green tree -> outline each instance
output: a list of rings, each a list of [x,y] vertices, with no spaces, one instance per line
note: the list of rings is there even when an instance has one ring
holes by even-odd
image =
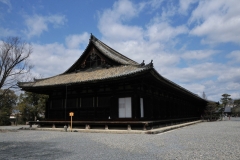
[[[220,99],[221,103],[222,101],[223,107],[226,107],[228,103],[232,100],[230,97],[232,95],[227,94],[223,94],[221,100]]]
[[[240,107],[240,99],[235,99],[234,102],[234,107]]]
[[[239,117],[240,113],[240,99],[235,99],[233,103],[232,113],[236,116],[237,114]]]
[[[0,125],[6,125],[10,124],[10,116],[12,112],[12,111],[15,106],[17,102],[17,98],[18,98],[14,91],[10,90],[1,90],[0,88],[0,93],[2,96],[1,100],[0,101]]]
[[[223,119],[223,114],[224,110],[227,105],[228,103],[229,105],[229,103],[232,99],[230,97],[231,95],[224,93],[226,94],[223,94],[221,99],[219,100],[222,102],[221,107],[222,117]]]
[[[210,120],[211,122],[213,119],[213,115],[215,118],[218,114],[217,113],[219,110],[219,104],[215,102],[208,102],[207,107],[206,105],[205,115],[206,113],[205,117],[206,115]]]
[[[26,122],[27,121],[35,121],[40,118],[43,118],[45,112],[45,108],[46,102],[48,98],[48,96],[46,95],[38,94],[29,92],[25,92],[21,94],[20,94],[19,98],[19,102],[17,107],[21,114],[22,121]]]

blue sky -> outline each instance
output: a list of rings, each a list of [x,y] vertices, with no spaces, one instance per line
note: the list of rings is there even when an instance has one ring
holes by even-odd
[[[163,76],[189,90],[201,96],[204,91],[208,99],[212,100],[219,101],[223,93],[228,93],[233,98],[240,98],[240,9],[239,0],[150,0],[146,1],[140,0],[70,0],[0,0],[0,38],[3,39],[9,36],[19,36],[25,41],[31,43],[33,47],[33,52],[31,56],[31,63],[35,65],[31,73],[35,76],[47,77],[62,73],[70,67],[78,58],[87,46],[89,39],[91,33],[108,45],[123,54],[140,63],[144,60],[147,63],[153,59],[155,69]]]

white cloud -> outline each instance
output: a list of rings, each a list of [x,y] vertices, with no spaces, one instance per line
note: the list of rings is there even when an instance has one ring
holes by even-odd
[[[142,39],[143,37],[143,35],[142,28],[136,26],[132,26],[124,25],[116,23],[111,23],[113,24],[107,24],[100,26],[100,29],[104,36],[109,39],[116,41],[127,40],[133,40]]]
[[[29,38],[35,36],[40,36],[44,31],[48,31],[49,25],[52,24],[54,28],[64,24],[66,21],[66,20],[65,16],[59,15],[42,16],[38,15],[34,14],[36,15],[30,16],[25,16],[25,23],[27,26],[27,30],[24,31],[24,32]]]
[[[167,42],[171,40],[177,36],[177,35],[187,33],[188,29],[184,26],[180,26],[174,27],[170,26],[168,23],[164,22],[159,22],[161,23],[156,23],[152,24],[147,27],[147,31],[146,32],[148,38],[149,36],[150,41],[158,41]]]
[[[0,0],[0,2],[6,4],[8,6],[8,10],[6,11],[11,12],[12,8],[12,6],[10,0]]]
[[[4,28],[0,27],[0,32],[2,37],[16,36],[16,32],[10,29],[6,28]]]
[[[204,62],[206,63],[202,63],[194,65],[193,65],[183,68],[176,68],[174,67],[170,68],[166,68],[166,69],[163,73],[166,77],[173,80],[177,80],[179,82],[185,83],[189,83],[195,81],[201,81],[206,79],[210,79],[216,77],[217,77],[222,74],[222,73],[225,69],[225,67],[223,65],[214,63]]]
[[[192,4],[196,3],[198,0],[179,0],[179,10],[178,11],[182,14],[186,14],[189,12],[187,12],[191,5]]]
[[[179,60],[178,56],[171,54],[167,54],[164,50],[164,46],[172,44],[178,35],[183,34],[187,32],[187,28],[185,26],[181,26],[173,27],[168,23],[162,21],[161,17],[155,16],[152,20],[150,19],[148,24],[145,29],[139,26],[129,25],[127,24],[128,20],[133,18],[137,18],[143,7],[141,5],[135,4],[129,1],[125,0],[115,2],[113,8],[105,10],[101,13],[99,13],[99,22],[98,27],[103,36],[103,41],[109,45],[113,48],[138,62],[142,62],[143,58],[148,63],[153,59],[157,67],[159,66],[173,64],[175,65]],[[156,3],[156,1],[152,1],[144,3],[145,7],[150,5]],[[128,5],[128,10],[130,10],[130,13],[123,11],[122,7]],[[170,42],[167,44],[164,42]]]
[[[116,50],[130,58],[140,63],[144,60],[145,60],[145,64],[147,64],[151,62],[152,59],[155,67],[155,68],[160,69],[162,69],[162,67],[173,66],[175,66],[179,61],[179,56],[176,55],[171,53],[167,53],[163,51],[162,52],[163,47],[160,42],[150,43],[143,41],[137,41],[131,40],[133,41],[116,42],[116,43],[109,41],[104,41],[105,43],[109,45]]]
[[[238,92],[232,92],[231,94],[231,98],[234,99],[239,99],[240,95],[240,93]]]
[[[189,23],[195,25],[193,29],[191,30],[190,34],[199,36],[205,38],[201,41],[204,43],[213,44],[229,42],[233,42],[239,44],[240,30],[239,31],[240,21],[240,6],[238,1],[234,0],[229,0],[227,1],[223,0],[220,0],[216,1],[200,1],[198,6],[193,12],[190,19],[189,18]]]
[[[239,83],[240,81],[240,68],[234,67],[229,67],[231,66],[227,67],[227,65],[223,71],[222,69],[222,74],[219,74],[218,80],[221,82],[228,82],[232,81],[230,82],[235,82]]]
[[[142,2],[141,1],[140,5],[143,4],[144,4],[145,8],[147,6],[151,6],[152,9],[155,10],[159,8],[164,0],[150,0]]]
[[[231,95],[231,98],[235,99],[240,97],[239,88],[240,90],[240,84],[235,82],[227,81],[229,82],[224,82],[222,83],[218,81],[214,81],[210,80],[211,81],[206,81],[195,83],[196,82],[183,83],[179,83],[181,86],[196,94],[198,94],[201,98],[204,91],[208,99],[211,100],[219,101],[221,97],[222,94],[227,93]]]
[[[123,21],[131,19],[133,17],[137,16],[137,15],[139,11],[139,10],[131,1],[125,0],[121,0],[123,1],[118,1],[114,3],[113,8],[113,10],[108,10],[105,12],[109,14],[111,20],[114,20],[111,18],[114,18],[119,19]]]
[[[232,83],[228,83],[226,86],[227,90],[240,90],[240,84],[235,82],[230,82]]]
[[[127,25],[121,24],[137,16],[140,10],[139,6],[134,5],[133,3],[127,0],[122,0],[124,1],[119,1],[115,2],[112,9],[108,9],[104,11],[105,12],[99,14],[99,22],[98,27],[102,34],[106,37],[112,40],[122,40],[139,39],[143,37],[142,32],[142,28],[140,27]]]
[[[67,36],[65,40],[66,42],[67,47],[72,49],[75,48],[79,48],[80,46],[80,44],[88,44],[85,42],[88,42],[90,36],[89,35],[87,32],[82,33],[84,34],[75,35],[71,35]]]
[[[181,85],[181,86],[195,94],[196,94],[201,97],[202,97],[202,93],[206,91],[205,85],[204,84],[194,83],[188,84],[184,83],[179,85]]]
[[[33,72],[37,73],[41,73],[43,77],[47,77],[56,75],[65,72],[80,56],[82,52],[82,50],[76,49],[69,49],[65,48],[63,44],[56,43],[52,43],[52,44],[41,45],[37,44],[33,44],[33,52],[30,58],[30,62],[34,65]]]
[[[237,51],[232,51],[231,53],[227,55],[227,57],[232,59],[233,62],[240,62],[240,50],[235,50]]]
[[[205,59],[209,59],[209,58],[217,53],[217,51],[213,50],[188,50],[190,51],[185,51],[187,52],[183,53],[181,57],[184,59],[193,59],[198,60]]]
[[[222,64],[210,63],[206,63],[204,64],[196,65],[185,68],[169,68],[165,71],[169,71],[166,73],[164,73],[164,76],[176,82],[185,88],[199,95],[204,91],[209,99],[212,100],[216,100],[216,101],[220,99],[222,94],[225,93],[229,93],[227,94],[233,95],[232,98],[238,98],[239,94],[240,86],[240,68],[233,67],[229,66],[226,66]]]

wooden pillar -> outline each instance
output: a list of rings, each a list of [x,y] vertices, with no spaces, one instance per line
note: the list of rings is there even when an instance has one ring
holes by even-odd
[[[109,86],[109,87],[111,90],[111,97],[110,102],[111,100],[110,113],[110,118],[113,119],[118,118],[118,100],[116,96],[116,87],[114,86]]]
[[[49,115],[50,105],[50,101],[49,98],[45,104],[46,105],[45,110],[46,110],[45,114],[45,118],[48,119],[49,119]]]
[[[158,115],[158,119],[161,119],[162,116],[160,115],[162,114],[161,111],[160,97],[158,97],[157,101],[157,105]]]
[[[97,111],[98,101],[97,96],[98,96],[97,92],[99,91],[99,87],[97,86],[93,86],[92,89],[94,93],[93,96],[93,102],[94,112],[93,119],[95,120],[97,117]]]
[[[163,97],[162,95],[161,100],[161,105],[163,114],[162,112],[162,118],[165,119],[166,117],[166,110],[165,101]]]
[[[147,101],[146,111],[148,112],[146,112],[146,116],[149,120],[151,117],[151,100],[149,96],[146,97]]]
[[[172,119],[172,113],[173,115],[172,111],[173,112],[172,110],[173,108],[171,100],[169,96],[168,97],[168,106],[169,118]]]
[[[153,98],[151,96],[150,100],[151,110],[151,115],[150,116],[152,120],[154,116],[153,114],[154,110]]]
[[[134,96],[132,98],[132,118],[137,119],[135,118],[140,118],[140,100],[139,96],[136,95],[138,94],[134,94]]]

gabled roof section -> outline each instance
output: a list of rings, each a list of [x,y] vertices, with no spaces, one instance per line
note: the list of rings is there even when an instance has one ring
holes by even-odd
[[[107,59],[112,61],[113,63],[114,61],[114,65],[139,65],[138,63],[123,55],[110,47],[98,39],[93,35],[91,34],[89,41],[89,43],[85,50],[78,60],[67,70],[62,74],[64,74],[71,73],[80,68],[77,67],[86,62],[84,62],[89,54],[92,50],[92,49],[96,48],[99,53],[100,54]],[[103,60],[105,60],[104,57]]]
[[[109,58],[118,62],[123,65],[138,65],[138,63],[123,55],[116,51],[110,47],[106,45],[106,44],[99,40],[95,37],[92,35],[91,34],[91,39],[90,39],[97,48],[101,51],[102,51],[103,54]]]

